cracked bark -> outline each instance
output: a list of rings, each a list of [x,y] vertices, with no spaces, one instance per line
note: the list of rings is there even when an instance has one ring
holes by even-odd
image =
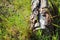
[[[35,30],[39,29],[45,29],[47,25],[48,25],[50,21],[50,17],[48,9],[48,0],[32,0],[31,7],[32,5],[31,9],[32,7],[32,13],[30,18],[31,24],[31,28],[32,30],[36,28],[38,29]],[[36,27],[40,27],[38,28]]]

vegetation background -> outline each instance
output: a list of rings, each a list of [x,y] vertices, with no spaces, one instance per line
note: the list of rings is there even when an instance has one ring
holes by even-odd
[[[41,37],[41,31],[39,30],[37,32],[35,32],[35,34],[32,33],[29,28],[30,27],[30,21],[29,20],[30,19],[30,14],[31,14],[31,0],[0,0],[0,40],[40,40],[41,38],[40,37]],[[56,6],[57,6],[58,9],[58,12],[57,13],[58,15],[60,15],[60,0],[51,0],[52,2],[55,3]],[[60,40],[58,39],[59,38],[59,33],[60,33],[59,30],[58,31],[56,31],[56,35],[54,35],[52,36],[52,40]],[[60,17],[56,19],[56,21],[55,20],[56,24],[54,24],[58,29],[60,29]],[[42,38],[42,40],[49,40],[47,36]],[[32,37],[31,35],[33,35]],[[59,24],[59,25],[58,24]],[[31,36],[31,37],[30,36]]]

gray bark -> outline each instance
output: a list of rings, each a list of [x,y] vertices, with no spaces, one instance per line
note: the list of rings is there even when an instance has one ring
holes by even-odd
[[[32,30],[35,26],[36,27],[40,26],[40,29],[45,29],[46,27],[44,26],[48,25],[48,22],[49,16],[47,8],[48,10],[48,0],[32,0],[32,4],[31,2],[32,6],[31,9],[32,7],[32,13],[30,18],[31,24],[31,26]],[[40,4],[40,5],[39,6],[39,4]],[[38,15],[40,16],[37,16]],[[37,18],[38,18],[38,19],[37,20]]]
[[[45,29],[46,27],[49,23],[50,18],[50,14],[48,8],[48,0],[41,0],[41,6],[39,10],[40,11],[39,14],[40,12],[39,21],[40,27],[41,29]]]
[[[39,4],[39,0],[32,0],[31,3],[31,7],[32,11],[37,8],[38,4]]]
[[[41,8],[47,8],[48,6],[48,0],[41,0]]]
[[[39,0],[32,0],[31,6],[32,12],[30,19],[31,23],[31,29],[32,29],[37,26],[38,26],[37,20],[38,10]],[[36,25],[35,26],[35,24],[36,24]]]

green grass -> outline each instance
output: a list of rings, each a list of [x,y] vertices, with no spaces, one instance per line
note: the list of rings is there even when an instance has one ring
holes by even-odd
[[[42,34],[41,30],[39,30],[34,33],[31,32],[29,28],[30,27],[30,23],[29,19],[30,21],[31,8],[31,0],[9,0],[5,1],[5,3],[1,0],[0,1],[0,40],[30,40],[30,37],[32,37],[32,39],[31,40],[40,40],[42,38],[44,40],[48,40],[49,38],[48,36],[44,36],[40,35]],[[55,33],[57,34],[52,36],[52,40],[58,40],[58,32]],[[6,5],[5,6],[5,4],[6,4]],[[9,7],[8,8],[8,6],[9,6]],[[60,9],[59,10],[60,12]],[[59,14],[60,14],[60,13],[59,12]],[[58,26],[57,25],[57,27],[58,27]]]

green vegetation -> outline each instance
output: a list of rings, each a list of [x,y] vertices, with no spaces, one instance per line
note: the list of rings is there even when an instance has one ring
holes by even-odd
[[[42,35],[40,34],[42,34],[41,30],[36,31],[38,32],[32,33],[29,28],[30,26],[30,20],[29,22],[31,11],[31,0],[0,0],[0,40],[40,40]],[[60,16],[60,0],[52,0],[53,3],[54,1],[57,7],[59,12],[57,12]],[[60,28],[60,24],[58,26],[59,21],[60,22],[60,18],[58,19],[57,17],[55,22],[57,23],[52,25],[54,25],[58,27],[58,30]],[[55,33],[57,34],[52,36],[52,40],[58,40],[59,34],[58,36],[58,31]],[[45,38],[43,35],[42,40],[49,40],[47,36]],[[32,38],[29,37],[32,36]],[[44,38],[43,39],[43,37],[44,37]]]

